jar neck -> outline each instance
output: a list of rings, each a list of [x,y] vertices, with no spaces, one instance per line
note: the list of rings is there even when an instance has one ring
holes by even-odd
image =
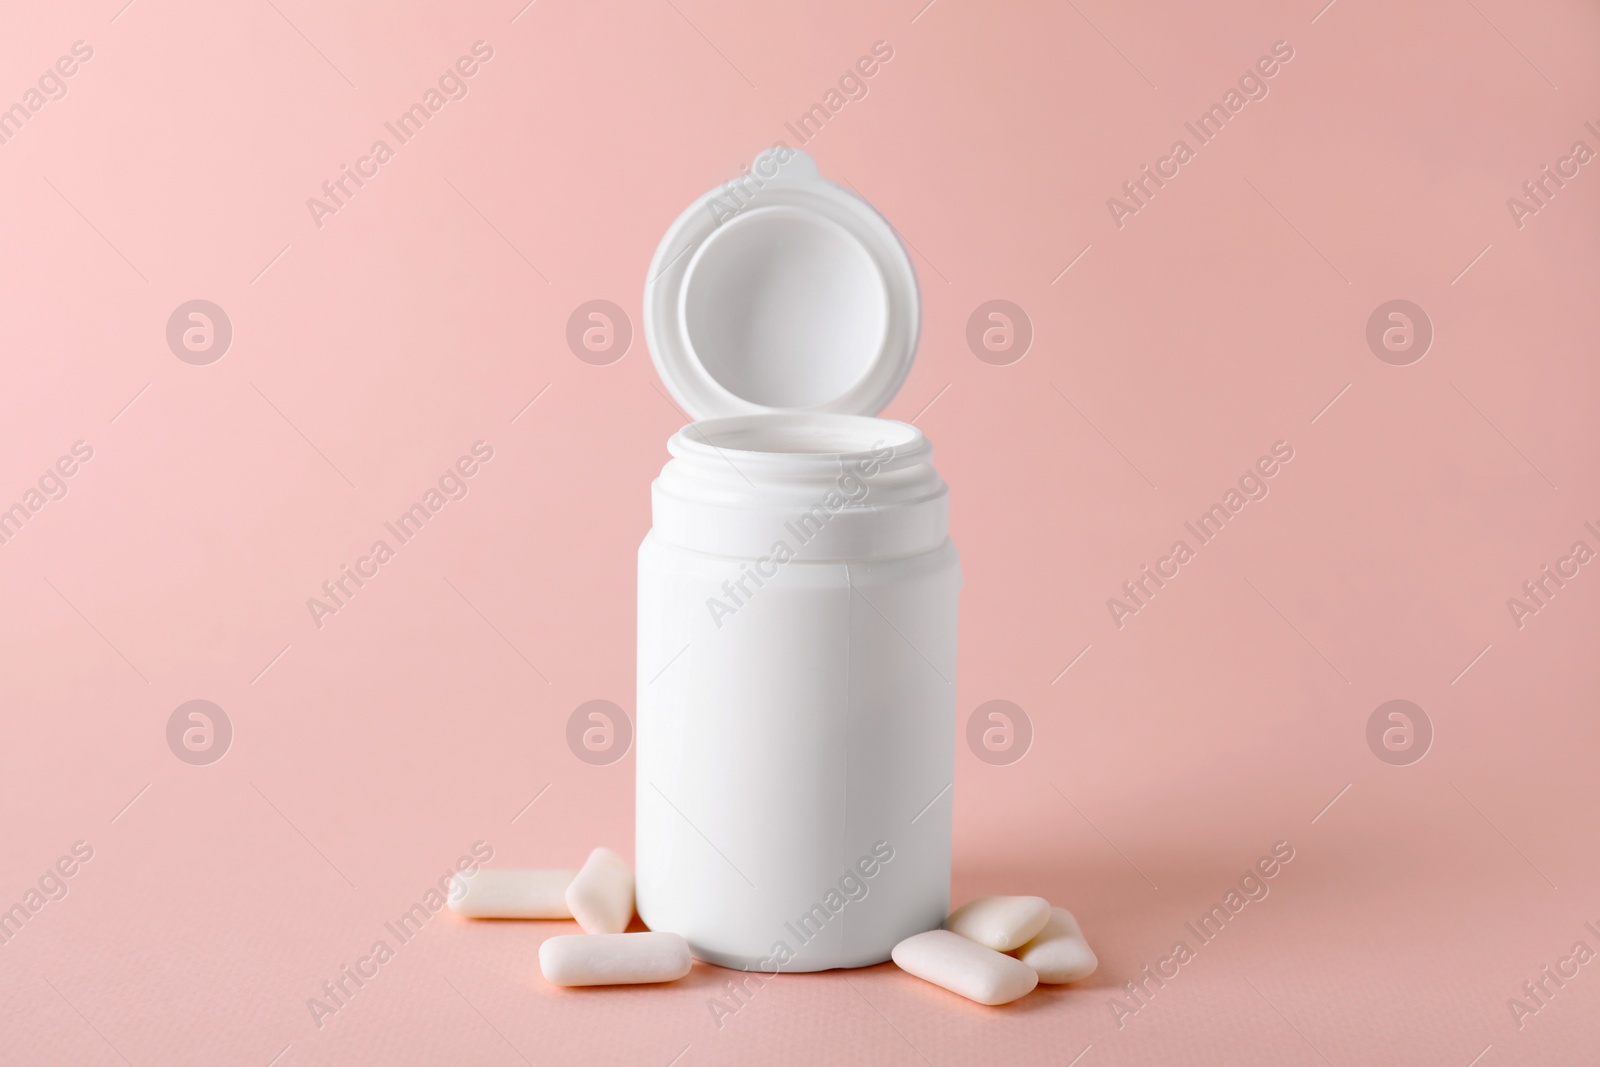
[[[798,559],[815,561],[868,560],[913,554],[939,547],[947,538],[947,489],[933,467],[931,444],[910,424],[860,416],[792,412],[705,420],[680,429],[667,444],[672,457],[653,487],[654,535],[665,542],[695,551],[738,558],[756,558],[770,554],[780,542]]]

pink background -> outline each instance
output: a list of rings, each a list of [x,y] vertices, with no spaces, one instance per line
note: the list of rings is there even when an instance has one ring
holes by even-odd
[[[1600,572],[1588,565],[1519,629],[1505,602],[1600,523],[1594,352],[1600,168],[1589,164],[1519,229],[1505,202],[1600,124],[1599,13],[1576,0],[1155,4],[811,3],[777,12],[727,0],[329,5],[297,0],[96,0],[13,6],[0,39],[0,106],[15,102],[79,39],[94,55],[0,150],[0,280],[6,359],[0,402],[0,506],[11,506],[79,439],[94,455],[0,551],[0,904],[10,906],[81,839],[95,854],[0,952],[5,1058],[30,1064],[787,1063],[1559,1064],[1589,1062],[1600,1042],[1600,963],[1587,966],[1519,1029],[1506,1002],[1600,924],[1595,704]],[[890,967],[779,979],[718,1028],[708,1006],[728,975],[705,965],[674,987],[557,992],[536,975],[537,943],[569,923],[470,924],[439,915],[319,1030],[305,1004],[479,839],[503,866],[574,866],[599,842],[632,854],[632,756],[591,767],[568,751],[567,716],[591,698],[633,707],[634,552],[649,523],[648,487],[682,418],[661,393],[636,321],[645,266],[681,208],[771,144],[880,39],[894,55],[808,145],[825,173],[871,197],[913,247],[925,305],[919,362],[886,416],[916,420],[934,441],[965,566],[958,711],[1014,700],[1036,732],[1025,759],[998,767],[958,751],[954,893],[1037,892],[1076,912],[1102,962],[1090,981],[983,1010]],[[495,458],[320,630],[304,604],[479,439]],[[1120,630],[1105,603],[1280,439],[1295,459]],[[1295,50],[1268,88],[1120,229],[1105,205],[1280,39]],[[1296,851],[1271,888],[1119,1028],[1108,1004],[1280,839]],[[305,205],[479,39],[495,50],[467,87],[319,229]],[[1364,339],[1373,309],[1397,297],[1420,304],[1436,331],[1426,357],[1406,367],[1380,362]],[[163,334],[173,308],[197,297],[222,306],[235,332],[224,358],[202,367],[176,359]],[[632,348],[610,366],[580,362],[564,341],[574,307],[611,299],[634,319]],[[1392,767],[1368,750],[1368,716],[1396,697],[1423,707],[1436,735],[1424,760]],[[235,729],[225,759],[192,767],[167,748],[167,718],[188,699],[216,701]],[[1021,305],[1035,334],[1021,361],[991,366],[967,347],[968,316],[992,298]]]

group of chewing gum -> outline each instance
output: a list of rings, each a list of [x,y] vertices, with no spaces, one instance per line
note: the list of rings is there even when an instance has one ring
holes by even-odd
[[[993,1006],[1007,1004],[1029,993],[1040,984],[1068,984],[1089,977],[1099,964],[1072,913],[1036,896],[983,896],[966,903],[950,915],[943,929],[916,934],[894,946],[892,960],[906,972],[981,1004]]]
[[[460,916],[479,919],[575,919],[585,933],[547,938],[539,948],[540,969],[546,980],[557,986],[586,986],[671,982],[687,975],[693,963],[687,941],[678,934],[667,932],[624,933],[634,914],[634,874],[617,853],[603,847],[594,850],[579,870],[516,871],[481,868],[472,874],[458,873],[449,906]]]
[[[484,868],[456,874],[449,907],[466,919],[575,919],[585,933],[550,937],[540,945],[539,960],[543,977],[557,987],[662,983],[684,978],[693,966],[690,947],[682,936],[666,931],[625,933],[635,913],[633,872],[619,855],[604,847],[595,849],[580,870],[500,870]],[[1098,964],[1073,914],[1037,896],[984,896],[968,902],[950,915],[943,929],[922,932],[898,943],[891,959],[906,972],[981,1004],[1002,1005],[1024,996],[1040,984],[1067,984],[1090,976]]]

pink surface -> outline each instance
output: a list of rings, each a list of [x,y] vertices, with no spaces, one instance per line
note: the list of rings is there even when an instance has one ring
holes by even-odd
[[[0,391],[0,504],[29,514],[0,547],[0,899],[20,903],[61,856],[73,873],[0,949],[6,1061],[90,1064],[602,1063],[1555,1064],[1590,1062],[1600,1038],[1600,964],[1562,963],[1578,941],[1600,951],[1595,644],[1600,578],[1571,551],[1600,549],[1594,353],[1600,173],[1572,153],[1600,149],[1600,14],[1575,0],[1172,4],[821,3],[768,11],[722,0],[326,5],[297,0],[100,0],[16,7],[0,37],[0,104],[37,102],[0,145],[6,388]],[[711,1010],[731,974],[703,965],[672,988],[557,992],[536,975],[537,944],[569,923],[467,923],[441,913],[403,945],[385,929],[480,840],[501,866],[576,866],[600,842],[632,854],[632,761],[583,763],[565,740],[572,710],[593,699],[632,708],[634,551],[649,522],[648,487],[682,418],[660,391],[636,322],[645,266],[681,207],[777,140],[880,40],[894,53],[806,145],[826,173],[873,198],[913,247],[926,305],[918,364],[887,416],[915,420],[934,440],[965,565],[959,714],[1000,698],[1024,708],[1034,735],[1025,759],[997,764],[958,752],[954,894],[1038,893],[1076,913],[1102,962],[1090,981],[982,1010],[889,967],[778,979],[731,1015]],[[494,451],[424,528],[319,627],[305,604],[481,440]],[[234,734],[221,761],[192,766],[167,744],[173,709],[197,698],[224,708]],[[177,359],[164,331],[176,307],[200,298],[226,310],[232,344],[208,366]],[[632,346],[606,366],[574,357],[568,317],[589,300],[612,300],[632,318]],[[1367,742],[1373,710],[1398,698],[1423,708],[1434,736],[1421,762],[1387,764]],[[978,358],[966,339],[974,309],[997,298],[1022,307],[1033,332],[1025,358]],[[1209,944],[1188,929],[1281,840],[1294,856]],[[1210,543],[1185,530],[1280,441],[1293,454]],[[1368,347],[1368,317],[1396,298],[1424,308],[1434,334],[1425,356]],[[481,40],[493,53],[404,145],[385,130]],[[1209,143],[1186,130],[1278,42],[1293,51]],[[335,1014],[315,1020],[306,1002],[384,938],[394,954]],[[393,154],[331,215],[306,205],[382,137]],[[1146,564],[1178,569],[1134,615],[1107,606]],[[1548,565],[1577,571],[1532,613],[1507,606]],[[1139,1002],[1123,989],[1147,965],[1177,973]],[[28,492],[80,440],[93,456]],[[1194,558],[1161,564],[1181,538]]]

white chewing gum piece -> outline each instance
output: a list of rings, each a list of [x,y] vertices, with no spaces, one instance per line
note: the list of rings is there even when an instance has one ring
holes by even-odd
[[[910,974],[981,1004],[993,1006],[1009,1003],[1033,991],[1039,980],[1031,968],[1022,962],[948,930],[933,930],[912,936],[896,945],[892,951],[892,961]]]
[[[588,934],[618,934],[626,929],[634,913],[634,876],[626,862],[615,852],[603,847],[594,850],[568,886],[565,893],[566,902],[572,916]]]
[[[1096,970],[1099,961],[1088,944],[1075,917],[1065,909],[1056,907],[1051,909],[1050,917],[1043,930],[1015,953],[1016,957],[1033,969],[1043,984],[1066,984],[1086,978]]]
[[[1044,898],[1035,896],[985,896],[974,899],[951,913],[946,924],[947,929],[1000,952],[1010,952],[1025,944],[1042,930],[1050,918],[1050,904]]]
[[[572,913],[566,902],[566,891],[576,872],[569,870],[507,870],[480,868],[472,874],[458,873],[454,876],[449,901],[450,909],[464,917],[491,919],[571,919]]]
[[[545,980],[559,986],[586,986],[673,982],[688,974],[693,963],[687,941],[679,934],[664,932],[559,935],[546,939],[539,949],[540,968]]]

